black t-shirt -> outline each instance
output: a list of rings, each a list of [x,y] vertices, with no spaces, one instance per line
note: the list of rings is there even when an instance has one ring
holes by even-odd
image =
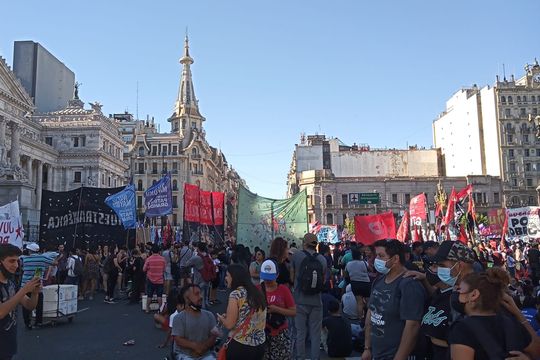
[[[530,344],[532,340],[530,335],[524,326],[518,323],[514,318],[507,317],[503,319],[503,315],[494,315],[492,316],[472,316],[461,319],[452,324],[449,336],[449,345],[456,344],[464,345],[475,349],[475,360],[496,360],[498,359],[488,355],[500,348],[500,359],[504,359],[509,350],[523,351]],[[507,345],[507,341],[511,341],[512,345]],[[511,350],[506,348],[511,346]]]
[[[537,249],[533,249],[530,249],[527,254],[530,266],[535,266],[537,267],[540,266],[540,251]]]
[[[352,336],[350,323],[347,322],[344,318],[336,316],[329,316],[323,320],[322,324],[328,331],[327,343],[328,349],[328,355],[331,357],[345,357],[350,356],[352,349]]]
[[[15,355],[17,351],[17,306],[10,312],[4,318],[0,319],[0,359],[9,358]],[[0,283],[0,302],[3,303],[12,298],[18,290],[17,286],[13,280],[9,279],[7,283]]]
[[[276,279],[277,284],[282,284],[287,285],[291,284],[291,280],[290,271],[287,265],[286,261],[283,262],[278,265],[278,275]]]
[[[450,297],[452,292],[451,289],[441,293],[442,292],[438,289],[431,298],[427,311],[424,315],[421,326],[422,333],[429,337],[432,337],[441,340],[448,341],[449,327],[451,316]],[[447,358],[448,348],[441,347],[433,345],[433,360],[446,360]]]

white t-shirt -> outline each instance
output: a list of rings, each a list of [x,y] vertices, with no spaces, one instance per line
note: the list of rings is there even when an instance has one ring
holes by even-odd
[[[74,274],[75,260],[76,255],[72,255],[74,256],[69,256],[67,263],[68,275],[68,276],[73,277],[77,276]]]
[[[173,326],[173,321],[177,314],[178,315],[179,313],[177,309],[173,314],[170,315],[169,320],[169,328],[172,328]]]

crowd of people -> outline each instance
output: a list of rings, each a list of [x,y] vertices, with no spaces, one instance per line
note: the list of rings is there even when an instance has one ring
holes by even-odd
[[[347,357],[354,353],[363,360],[410,359],[540,359],[540,320],[539,307],[540,251],[537,243],[500,244],[491,242],[464,243],[452,241],[403,243],[394,239],[381,240],[367,246],[354,242],[331,244],[319,243],[316,235],[307,233],[298,246],[279,237],[273,239],[268,249],[251,249],[239,244],[224,243],[218,246],[210,243],[141,244],[134,249],[103,246],[84,250],[59,247],[53,251],[40,251],[38,244],[30,243],[23,252],[11,245],[0,245],[0,359],[8,359],[16,353],[16,308],[21,303],[25,326],[30,329],[42,323],[42,286],[56,283],[77,285],[80,299],[92,300],[98,290],[105,293],[104,302],[114,304],[122,297],[134,304],[142,303],[145,313],[153,312],[153,303],[158,302],[158,309],[153,315],[154,322],[166,332],[161,348],[171,346],[171,358],[184,360],[233,359],[319,359],[322,351],[331,357]],[[229,292],[225,313],[215,313],[219,290]],[[36,312],[33,324],[31,313],[35,308]]]

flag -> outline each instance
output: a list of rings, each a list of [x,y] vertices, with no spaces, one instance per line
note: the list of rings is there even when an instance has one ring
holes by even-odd
[[[20,217],[21,216],[18,216],[10,218],[11,219],[0,220],[0,244],[11,244],[16,246],[22,249],[23,245],[24,231]]]
[[[131,229],[136,228],[136,213],[135,192],[135,188],[134,184],[129,184],[121,191],[117,193],[111,195],[106,198],[105,202],[110,208],[114,210],[125,229]]]
[[[200,203],[200,190],[198,186],[186,183],[184,186],[184,219],[189,222],[194,222],[198,223],[200,220],[200,209],[199,211]]]
[[[472,184],[470,184],[468,185],[457,193],[457,201],[460,201],[464,199],[468,196],[470,197],[472,193],[473,188]]]
[[[200,217],[199,215],[200,224],[207,225],[213,225],[212,212],[212,193],[207,191],[200,191],[199,194],[200,202],[199,209]]]
[[[426,205],[426,197],[424,193],[423,193],[411,198],[409,208],[410,214],[410,218],[411,224],[416,225],[420,225],[427,220]]]
[[[457,195],[454,188],[453,187],[450,196],[448,200],[448,205],[446,213],[443,219],[443,223],[448,227],[448,226],[454,218],[455,208],[457,200]]]
[[[172,201],[171,179],[169,173],[166,176],[162,177],[159,181],[144,192],[146,213],[144,214],[149,218],[153,217],[164,216],[172,213],[173,206]]]
[[[406,242],[410,237],[409,236],[409,228],[410,216],[408,211],[405,211],[405,212],[401,220],[401,223],[398,229],[396,236],[396,238],[402,242]]]
[[[396,229],[394,216],[392,212],[386,212],[386,213],[364,216],[355,216],[355,233],[356,241],[366,245],[371,245],[377,240],[396,237]]]
[[[218,226],[223,225],[224,225],[224,203],[225,193],[221,192],[212,192],[212,206],[214,225]]]
[[[0,206],[0,219],[8,219],[15,218],[20,216],[19,204],[18,200],[16,200],[2,206]]]
[[[508,229],[508,215],[505,211],[505,217],[501,233],[501,237],[500,244],[501,249],[506,250],[506,236]]]

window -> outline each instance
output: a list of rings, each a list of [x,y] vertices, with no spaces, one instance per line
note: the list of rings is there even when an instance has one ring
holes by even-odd
[[[506,97],[505,96],[501,96],[501,101],[502,103],[506,103]]]
[[[506,110],[505,108],[505,118],[510,118],[511,116],[511,111],[508,107]]]
[[[196,149],[195,146],[192,150],[192,155],[197,155],[198,153],[197,147]]]
[[[155,185],[157,182],[157,180],[155,179],[152,181],[152,185]]]
[[[81,136],[80,138],[81,146],[84,147],[86,146],[86,136]]]
[[[157,155],[157,146],[153,146],[152,149],[152,155],[155,156]]]
[[[173,214],[173,225],[175,225],[176,227],[177,223],[177,214]]]
[[[409,204],[411,199],[411,195],[408,193],[404,195],[405,203],[405,204]]]
[[[137,187],[137,191],[143,191],[143,184],[142,180],[138,180]]]
[[[540,149],[536,149],[536,156],[540,157]]]
[[[526,135],[523,135],[523,142],[525,143],[529,143],[529,138],[528,134],[524,134]]]
[[[326,221],[327,225],[333,225],[334,223],[333,218],[333,214],[330,213],[326,215]]]
[[[142,146],[140,146],[138,150],[138,156],[142,157],[143,155],[144,157],[144,147]]]
[[[517,102],[520,103],[521,103],[521,96],[517,96]]]
[[[332,205],[332,196],[330,195],[326,195],[325,200],[326,205]]]
[[[520,108],[520,116],[526,116],[526,109],[524,108]]]
[[[531,171],[531,163],[525,163],[525,171]]]
[[[528,199],[528,205],[536,205],[535,202],[535,200],[533,196],[529,196]]]
[[[173,205],[172,203],[173,208],[177,208],[178,206],[178,200],[177,196],[172,196],[172,201]]]
[[[73,148],[74,147],[79,147],[79,138],[77,137],[72,137]]]
[[[527,98],[525,94],[522,98],[522,102],[524,103],[527,103]]]
[[[178,153],[177,148],[178,150],[177,146],[173,146],[172,149],[172,155],[177,155],[177,151]]]
[[[74,178],[73,182],[76,183],[81,183],[81,172],[79,171],[75,171],[74,174]]]
[[[167,163],[163,163],[163,168],[162,172],[165,173],[167,173],[168,169],[168,165]]]
[[[532,114],[533,116],[537,116],[538,114],[538,109],[536,108],[532,108]]]
[[[157,164],[158,163],[154,162],[152,164],[152,174],[157,174]]]
[[[344,206],[348,205],[348,194],[342,194],[342,205]]]
[[[397,204],[398,204],[398,194],[392,194],[391,197],[392,201],[391,199],[392,203]]]
[[[512,178],[511,180],[512,186],[517,187],[518,185],[517,180],[516,178]]]
[[[178,172],[178,164],[177,162],[173,162],[173,166],[172,171],[173,174],[177,174]]]
[[[191,128],[194,129],[196,128],[196,122],[191,122]]]
[[[508,134],[507,137],[507,141],[508,143],[512,143],[513,141],[513,136],[512,134]]]
[[[101,184],[104,185],[105,185],[105,175],[103,174],[101,174]]]
[[[111,183],[112,185],[112,180],[110,176],[108,178],[108,186],[111,187],[112,186]]]
[[[528,149],[524,149],[524,155],[525,157],[529,157],[530,155],[530,150]]]
[[[144,174],[144,163],[138,163],[138,173],[140,174]]]
[[[175,191],[179,190],[178,189],[177,180],[173,180],[172,186],[172,190]]]
[[[533,179],[529,178],[527,178],[526,181],[526,183],[528,187],[532,187],[533,185]]]
[[[138,196],[137,199],[137,206],[138,208],[142,208],[142,196]]]
[[[494,192],[494,202],[495,204],[499,204],[500,202],[500,193],[498,192]]]
[[[509,158],[514,158],[514,149],[510,149],[509,148],[508,153]]]
[[[534,104],[536,101],[536,99],[534,95],[531,96],[531,100]]]
[[[342,214],[342,223],[345,225],[347,217],[347,214]]]
[[[48,145],[52,146],[53,144],[53,138],[51,137],[45,137],[45,143]]]
[[[515,172],[516,170],[516,164],[512,162],[512,163],[509,164],[509,167],[510,171]]]
[[[174,122],[173,131],[178,131],[178,121],[176,121]]]
[[[512,96],[508,96],[508,102],[509,104],[513,104],[513,100]]]

